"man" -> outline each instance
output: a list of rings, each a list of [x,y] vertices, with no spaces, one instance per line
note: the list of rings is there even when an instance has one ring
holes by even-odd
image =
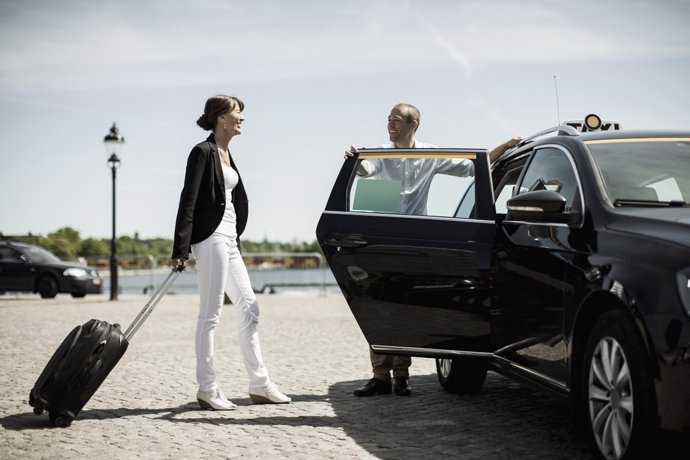
[[[473,163],[469,160],[429,159],[387,159],[383,160],[363,160],[358,167],[357,174],[365,177],[379,175],[385,179],[401,180],[401,196],[399,212],[405,214],[425,215],[427,210],[426,205],[431,182],[435,174],[442,173],[463,177],[474,175]],[[370,396],[395,393],[400,396],[410,396],[412,391],[409,381],[410,356],[386,355],[376,354],[370,348],[370,358],[374,376],[361,388],[354,391],[355,396]],[[394,106],[388,117],[388,130],[390,143],[377,147],[402,149],[421,148],[438,148],[434,145],[418,142],[415,137],[420,121],[420,111],[411,104],[401,103]],[[518,144],[522,136],[516,136],[492,150],[489,154],[491,163],[509,149]],[[346,153],[346,157],[351,156],[358,150],[353,146]],[[394,377],[391,383],[391,370]]]

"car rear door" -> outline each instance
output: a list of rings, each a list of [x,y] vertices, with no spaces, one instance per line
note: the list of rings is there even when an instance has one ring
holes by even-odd
[[[481,150],[443,149],[365,150],[345,161],[317,227],[317,237],[329,265],[364,335],[375,351],[422,356],[445,356],[451,350],[485,351],[489,350],[491,301],[490,279],[491,255],[496,231],[492,191],[487,151]],[[426,176],[417,170],[400,178],[390,174],[361,177],[364,163],[397,162],[399,168],[405,162],[422,165]],[[411,178],[419,181],[428,180],[424,210],[404,210],[405,181]],[[469,171],[447,169],[445,165],[470,164]],[[395,196],[400,195],[396,210]],[[380,184],[367,184],[378,180]]]

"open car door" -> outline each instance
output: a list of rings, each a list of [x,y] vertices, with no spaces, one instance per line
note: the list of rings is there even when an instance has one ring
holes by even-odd
[[[372,149],[361,151],[344,163],[317,227],[317,237],[329,265],[358,323],[371,347],[375,352],[439,357],[448,356],[459,350],[481,352],[490,350],[491,289],[490,282],[491,257],[496,229],[492,187],[487,152],[483,150],[453,149]]]

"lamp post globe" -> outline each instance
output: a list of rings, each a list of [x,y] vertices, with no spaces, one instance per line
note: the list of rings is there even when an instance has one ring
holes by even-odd
[[[118,269],[117,250],[116,227],[116,171],[120,164],[118,153],[121,153],[125,141],[123,136],[120,133],[114,122],[109,132],[104,139],[104,143],[106,151],[106,155],[109,155],[107,163],[112,173],[112,232],[111,245],[110,268],[110,300],[118,300]]]

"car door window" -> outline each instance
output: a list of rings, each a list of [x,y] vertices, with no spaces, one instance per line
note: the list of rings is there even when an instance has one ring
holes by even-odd
[[[514,195],[515,186],[519,178],[522,168],[518,167],[511,170],[505,173],[496,187],[494,195],[496,196],[495,203],[496,213],[505,215],[507,212],[507,202],[510,197]]]
[[[18,263],[23,261],[21,253],[12,248],[6,247],[0,247],[0,260],[4,262],[11,262]]]
[[[553,190],[564,196],[566,200],[565,212],[575,210],[580,206],[579,191],[577,177],[568,154],[562,150],[555,148],[543,148],[534,152],[533,156],[526,169],[519,188],[520,193],[537,190]]]
[[[349,211],[442,217],[470,217],[474,207],[475,199],[473,186],[476,154],[440,151],[422,151],[412,154],[408,151],[404,157],[393,152],[384,154],[361,154],[356,167],[357,174],[352,181],[349,192]]]
[[[444,174],[436,174],[433,179],[430,187],[427,205],[428,210],[427,214],[431,216],[453,216],[466,218],[470,216],[474,203],[474,196],[472,191],[473,177],[460,177]]]

